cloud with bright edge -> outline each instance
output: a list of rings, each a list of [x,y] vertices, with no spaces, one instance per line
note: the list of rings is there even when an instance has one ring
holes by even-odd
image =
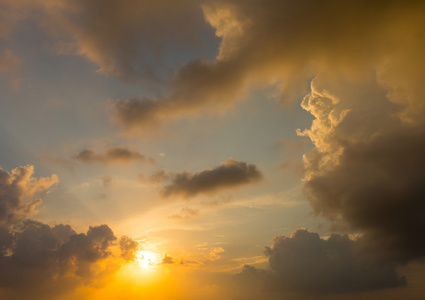
[[[121,251],[121,258],[112,253],[117,239],[108,225],[90,226],[87,233],[76,233],[69,224],[60,224],[52,226],[28,218],[35,213],[35,206],[41,204],[41,199],[36,197],[47,192],[50,187],[59,181],[56,175],[37,179],[33,177],[34,169],[32,165],[15,168],[10,173],[0,168],[0,296],[5,299],[56,299],[64,295],[71,295],[77,290],[83,287],[101,287],[111,280],[113,274],[119,269],[122,262],[132,260],[138,244],[127,237],[122,237],[119,242]]]

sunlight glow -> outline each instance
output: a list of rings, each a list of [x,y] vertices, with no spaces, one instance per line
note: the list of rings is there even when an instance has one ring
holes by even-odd
[[[162,260],[162,259],[161,255],[150,251],[142,250],[140,250],[136,253],[135,258],[135,263],[141,268],[145,270],[151,270],[161,264]]]

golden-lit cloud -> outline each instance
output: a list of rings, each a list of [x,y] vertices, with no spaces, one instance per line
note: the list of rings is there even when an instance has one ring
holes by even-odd
[[[101,287],[111,280],[113,274],[120,268],[121,258],[114,254],[115,242],[117,238],[108,225],[90,226],[87,233],[76,233],[70,225],[60,224],[51,226],[27,218],[34,213],[35,206],[42,202],[37,196],[46,193],[51,186],[58,182],[57,176],[38,178],[33,177],[34,170],[33,166],[29,166],[15,168],[10,173],[2,170],[0,174],[0,296],[5,299],[57,299],[65,295],[73,295],[74,291],[86,286]],[[131,260],[137,243],[126,236],[120,239],[121,255],[124,260]]]
[[[165,254],[162,260],[162,264],[174,264],[175,262],[173,258],[174,257],[168,256],[170,255]]]
[[[137,251],[138,247],[138,243],[126,236],[122,236],[119,242],[122,255],[122,256],[126,261],[130,261],[134,259],[136,251]]]
[[[0,168],[0,225],[2,225],[21,220],[35,213],[35,207],[41,203],[41,199],[37,196],[47,192],[50,187],[58,182],[58,177],[54,174],[50,177],[45,177],[38,179],[33,178],[34,167],[30,165],[14,168],[10,173]]]

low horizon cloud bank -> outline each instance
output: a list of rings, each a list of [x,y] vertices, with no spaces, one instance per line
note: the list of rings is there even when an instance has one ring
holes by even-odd
[[[333,234],[327,239],[320,238],[317,233],[312,233],[304,229],[297,229],[290,237],[276,236],[271,247],[266,247],[265,253],[269,263],[268,269],[259,269],[249,265],[245,265],[242,271],[234,277],[239,284],[249,284],[255,286],[260,284],[261,288],[269,292],[294,292],[308,295],[321,294],[348,293],[398,287],[406,285],[406,279],[398,275],[396,269],[397,265],[393,263],[381,262],[378,257],[374,257],[362,247],[365,241],[361,238],[353,240],[346,235]]]

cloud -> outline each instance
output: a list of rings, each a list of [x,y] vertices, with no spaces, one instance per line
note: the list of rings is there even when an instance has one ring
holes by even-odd
[[[54,227],[32,220],[25,220],[18,224],[16,229],[8,231],[9,239],[7,243],[2,242],[1,248],[6,250],[1,253],[0,267],[0,291],[4,293],[9,300],[15,297],[39,299],[55,299],[59,294],[71,292],[78,287],[86,285],[101,286],[104,279],[119,267],[110,263],[102,266],[98,263],[111,257],[111,249],[112,243],[116,238],[109,227],[105,225],[91,227],[86,234],[78,234],[68,225],[58,225]]]
[[[134,161],[154,162],[152,158],[147,158],[143,155],[136,151],[125,148],[119,147],[112,148],[107,148],[101,153],[96,153],[96,151],[92,149],[84,149],[72,158],[84,163],[102,163],[107,164],[120,163],[127,164]]]
[[[170,255],[165,254],[162,260],[162,264],[174,264],[175,262],[173,258],[174,257],[168,256]]]
[[[209,246],[208,243],[205,243],[195,246],[204,253],[202,253],[204,259],[208,261],[216,261],[222,258],[222,253],[226,252],[225,251],[223,247],[221,247]]]
[[[170,72],[165,65],[158,69],[171,47],[182,44],[191,45],[201,44],[200,31],[205,27],[197,0],[182,0],[177,7],[172,1],[164,0],[154,2],[146,0],[125,0],[119,3],[112,1],[68,1],[63,0],[52,3],[40,3],[45,14],[44,19],[39,21],[57,40],[57,47],[62,53],[77,54],[85,57],[99,66],[99,72],[125,79],[134,80],[148,80],[152,83],[162,81],[163,73]]]
[[[169,197],[175,195],[181,195],[186,198],[190,198],[202,193],[210,193],[221,189],[234,187],[258,181],[262,179],[262,174],[255,165],[237,161],[231,158],[214,169],[206,169],[200,172],[194,174],[186,171],[175,175],[174,176],[171,183],[165,186],[162,190],[162,195],[165,197]]]
[[[339,232],[363,233],[361,246],[363,252],[380,263],[401,265],[425,257],[425,244],[424,235],[425,231],[423,195],[425,194],[423,176],[420,175],[425,164],[422,155],[425,149],[424,139],[425,123],[422,117],[425,89],[417,84],[425,79],[425,72],[418,70],[424,67],[423,54],[414,54],[419,49],[424,49],[423,40],[419,40],[413,35],[407,36],[405,42],[415,47],[402,48],[395,45],[395,39],[405,39],[394,31],[397,24],[410,28],[414,24],[422,28],[424,24],[416,18],[413,8],[423,11],[423,6],[409,1],[400,11],[393,20],[385,19],[384,27],[385,35],[375,36],[379,39],[385,37],[389,43],[380,42],[382,57],[378,58],[367,52],[367,57],[370,61],[369,68],[352,68],[353,76],[333,71],[317,74],[310,87],[311,91],[304,98],[301,104],[303,108],[311,113],[315,118],[311,127],[298,133],[310,138],[315,148],[304,156],[305,172],[305,193],[315,212],[331,221],[333,230]],[[389,2],[385,7],[389,12],[399,5]],[[352,66],[346,56],[345,65]]]
[[[4,21],[4,36],[9,35],[22,19],[29,18],[50,34],[60,53],[81,55],[98,65],[100,72],[128,79],[144,79],[164,84],[168,89],[162,96],[121,99],[113,101],[113,119],[127,131],[146,133],[175,119],[196,115],[206,111],[210,113],[225,111],[244,98],[251,89],[275,86],[282,102],[288,102],[306,95],[310,78],[342,78],[349,81],[361,81],[372,73],[381,87],[387,91],[389,101],[404,106],[398,116],[407,122],[414,123],[419,120],[425,111],[424,101],[418,101],[417,96],[425,91],[422,83],[424,64],[424,42],[422,38],[422,29],[425,25],[421,14],[425,11],[425,4],[420,1],[345,1],[337,3],[332,0],[318,2],[313,0],[290,1],[254,0],[241,1],[231,0],[219,0],[204,2],[193,0],[180,1],[178,7],[171,1],[126,0],[119,3],[112,1],[24,1],[20,3],[5,0],[2,6],[2,14],[9,17]],[[169,73],[176,68],[165,61],[169,51],[174,51],[182,46],[199,45],[211,26],[220,42],[215,60],[194,59],[183,65],[173,75]],[[161,68],[155,68],[162,62]]]
[[[14,168],[10,173],[0,168],[0,225],[2,225],[22,219],[35,213],[35,207],[41,203],[41,199],[36,196],[47,192],[50,187],[58,182],[58,177],[54,174],[50,177],[44,177],[39,179],[33,178],[34,167],[30,165]]]
[[[364,246],[370,253],[387,262],[405,263],[424,256],[425,242],[423,237],[425,230],[423,197],[424,191],[424,182],[420,174],[425,164],[421,154],[425,149],[424,141],[425,122],[409,110],[413,107],[419,109],[416,102],[423,102],[425,93],[406,85],[403,93],[415,95],[414,99],[405,98],[406,102],[402,105],[400,99],[396,101],[394,91],[383,84],[379,76],[369,74],[363,78],[355,80],[337,79],[330,76],[321,76],[311,82],[311,91],[302,102],[302,107],[308,111],[315,117],[311,128],[298,133],[310,138],[315,148],[304,156],[305,170],[305,193],[315,212],[331,221],[334,230],[359,233],[363,234]],[[405,76],[410,76],[417,71],[412,67],[413,73]],[[422,75],[418,74],[419,82]]]
[[[108,225],[90,226],[87,233],[76,233],[70,225],[60,224],[52,227],[44,223],[28,219],[34,212],[34,206],[42,202],[35,196],[47,192],[52,185],[58,182],[56,175],[37,179],[33,177],[34,167],[30,165],[13,169],[10,173],[3,170],[0,171],[0,206],[1,210],[0,225],[0,294],[3,299],[58,299],[62,294],[70,295],[85,286],[100,287],[109,281],[111,277],[120,267],[120,258],[114,254],[115,242],[117,238]],[[137,243],[127,237],[123,237],[120,242],[121,248],[121,257],[127,261],[133,259],[132,252]]]
[[[425,149],[425,130],[409,129],[387,135],[379,135],[369,142],[357,142],[344,147],[342,153],[338,158],[338,162],[329,169],[309,170],[314,172],[306,183],[306,192],[315,211],[333,221],[336,226],[347,225],[350,229],[364,232],[364,239],[369,241],[370,250],[383,258],[403,262],[425,256],[425,204],[423,200],[425,193],[425,180],[422,174],[425,167],[425,160],[423,156]]]
[[[0,58],[0,71],[1,71],[5,72],[14,70],[19,65],[20,61],[18,57],[10,50],[5,50],[2,57],[1,55]]]
[[[199,215],[199,210],[195,209],[187,208],[189,207],[184,207],[183,209],[182,207],[180,214],[177,214],[169,216],[168,218],[173,219],[180,220],[185,219],[189,219],[195,217]]]
[[[405,279],[397,274],[395,264],[382,264],[377,261],[370,260],[366,252],[361,251],[362,240],[352,240],[345,236],[334,234],[327,239],[321,239],[317,233],[311,233],[303,229],[298,229],[290,237],[278,236],[274,238],[272,247],[267,247],[265,252],[269,259],[269,270],[262,270],[248,265],[235,277],[242,282],[253,281],[261,284],[266,290],[284,292],[293,291],[304,294],[343,293],[394,287],[405,285]]]
[[[265,1],[251,0],[242,2],[227,0],[207,3],[202,6],[205,20],[213,27],[221,42],[218,56],[212,61],[196,59],[180,68],[171,82],[169,95],[161,98],[122,99],[114,101],[115,121],[126,130],[144,132],[165,124],[171,119],[197,115],[203,111],[214,112],[230,109],[236,101],[241,100],[250,89],[275,85],[280,92],[281,101],[288,102],[307,93],[307,83],[312,77],[341,78],[348,80],[361,80],[365,75],[376,74],[380,85],[389,91],[388,100],[406,106],[401,115],[407,120],[413,121],[425,111],[424,101],[416,101],[415,94],[424,90],[418,83],[423,75],[423,57],[424,41],[420,37],[424,22],[419,13],[425,11],[425,5],[417,1],[400,2],[396,1],[377,2],[363,1],[347,1],[336,3],[332,1]]]
[[[122,236],[124,237],[121,237],[120,242],[119,242],[122,255],[121,253],[121,255],[126,261],[130,261],[134,259],[136,253],[138,248],[138,243],[126,236]]]
[[[106,188],[110,187],[115,183],[115,179],[110,175],[104,175],[101,179],[101,183],[104,188]]]
[[[167,173],[163,170],[160,170],[147,177],[142,174],[138,174],[138,179],[140,182],[157,183],[159,183],[168,180],[173,177],[173,174],[171,173]]]
[[[387,101],[404,106],[397,114],[402,119],[413,124],[419,120],[425,111],[425,101],[418,101],[417,95],[423,94],[424,47],[425,43],[421,36],[425,21],[422,17],[425,6],[421,1],[345,1],[336,3],[332,0],[319,1],[307,0],[295,1],[249,0],[245,1],[219,0],[204,2],[193,0],[180,1],[178,7],[171,1],[126,0],[119,3],[112,1],[74,1],[61,0],[53,2],[37,1],[25,1],[18,4],[14,1],[4,1],[2,8],[3,15],[7,16],[4,27],[8,35],[20,20],[30,18],[51,35],[61,53],[82,55],[99,66],[101,72],[128,79],[142,78],[155,82],[161,82],[169,89],[162,96],[121,99],[113,101],[113,119],[127,131],[146,133],[175,119],[196,115],[206,111],[210,113],[225,111],[244,98],[251,89],[275,86],[282,102],[290,102],[305,95],[308,90],[308,83],[312,77],[345,80],[359,83],[372,74],[377,82],[387,93]],[[208,27],[212,27],[220,43],[215,60],[195,59],[186,63],[170,76],[175,67],[165,62],[157,71],[154,66],[160,64],[170,51],[174,51],[181,46],[200,45],[203,35],[208,32]],[[19,16],[12,20],[10,16]]]

